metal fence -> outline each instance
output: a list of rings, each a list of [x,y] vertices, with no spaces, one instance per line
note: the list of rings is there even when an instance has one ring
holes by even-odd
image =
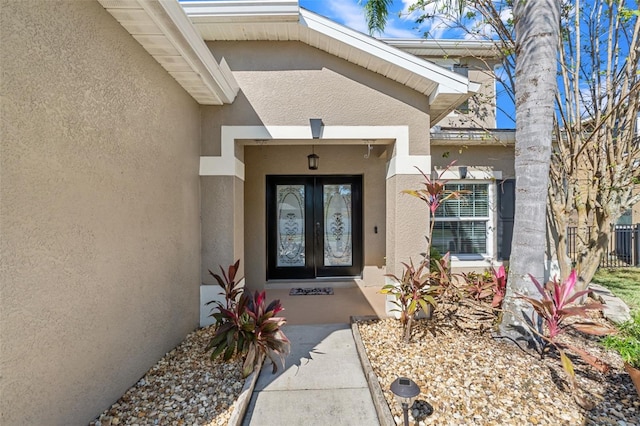
[[[611,231],[608,247],[600,262],[601,267],[609,268],[630,267],[640,267],[640,224],[634,225],[615,225]],[[574,262],[576,261],[576,227],[568,227],[568,252]]]

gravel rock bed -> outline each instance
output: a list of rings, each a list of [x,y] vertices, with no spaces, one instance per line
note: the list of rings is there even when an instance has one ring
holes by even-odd
[[[204,349],[213,336],[214,331],[213,327],[206,327],[190,333],[181,344],[167,354],[115,403],[95,420],[89,426],[135,425],[226,425],[233,411],[235,402],[242,390],[245,381],[241,376],[241,362],[237,361],[226,363],[216,361],[212,362]]]
[[[411,377],[420,387],[421,393],[410,411],[411,424],[432,425],[597,425],[640,426],[640,400],[619,356],[598,346],[597,339],[576,335],[566,336],[572,343],[589,350],[612,367],[604,374],[572,357],[580,387],[580,394],[594,408],[584,410],[575,401],[556,353],[550,353],[541,358],[535,351],[525,352],[509,342],[492,337],[490,321],[469,320],[475,311],[461,307],[454,314],[436,312],[432,320],[419,320],[415,325],[411,343],[407,345],[402,342],[402,330],[399,321],[391,319],[359,322],[358,326],[367,354],[396,422],[402,424],[402,413],[389,389],[392,382],[399,376]]]

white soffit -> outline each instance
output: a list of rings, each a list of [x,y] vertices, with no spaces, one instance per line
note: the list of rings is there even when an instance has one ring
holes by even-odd
[[[224,59],[218,64],[180,5],[176,0],[98,0],[103,7],[141,44],[198,103],[208,105],[217,105],[232,103],[237,94],[239,87]]]
[[[297,6],[297,1],[184,1],[180,3],[204,40],[211,41],[299,41],[324,51],[375,72],[424,94],[429,97],[432,124],[445,117],[448,113],[474,93],[479,86],[470,82],[467,78],[354,30]],[[268,13],[269,7],[273,7],[273,13]],[[296,20],[292,14],[297,9]]]

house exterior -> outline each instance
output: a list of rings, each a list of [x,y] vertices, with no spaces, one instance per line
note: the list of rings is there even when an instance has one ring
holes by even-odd
[[[0,184],[1,278],[0,424],[84,424],[111,404],[166,352],[199,324],[200,285],[213,283],[206,270],[242,258],[247,288],[268,290],[271,286],[339,279],[374,286],[384,285],[384,273],[398,273],[400,263],[423,252],[428,214],[422,202],[400,193],[403,189],[419,187],[423,179],[419,171],[442,170],[454,157],[459,162],[444,175],[473,195],[438,219],[437,245],[453,252],[455,268],[482,268],[499,260],[509,232],[509,202],[503,202],[513,175],[513,134],[494,131],[495,115],[490,112],[469,129],[466,118],[452,112],[476,92],[493,96],[493,83],[482,68],[492,49],[481,44],[376,40],[298,7],[297,2],[175,2],[167,0],[128,0],[15,2],[0,1],[2,122]],[[308,155],[319,156],[318,169],[309,170]]]

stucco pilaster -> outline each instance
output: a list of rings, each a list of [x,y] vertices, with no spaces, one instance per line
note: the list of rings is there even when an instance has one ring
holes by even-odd
[[[244,258],[244,181],[235,176],[201,176],[201,192],[202,243],[201,253],[202,261],[201,275],[203,284],[214,284],[216,280],[208,273],[209,269],[215,272],[219,271],[218,265],[222,265],[225,269],[237,259],[242,259],[240,272],[242,275]]]
[[[428,210],[423,202],[411,196],[401,192],[406,189],[415,189],[420,187],[423,180],[422,175],[412,174],[398,174],[388,178],[386,183],[387,213],[386,251],[387,255],[386,269],[388,273],[400,275],[402,271],[401,262],[408,262],[411,258],[416,264],[426,249],[426,242],[425,237],[428,231]]]

